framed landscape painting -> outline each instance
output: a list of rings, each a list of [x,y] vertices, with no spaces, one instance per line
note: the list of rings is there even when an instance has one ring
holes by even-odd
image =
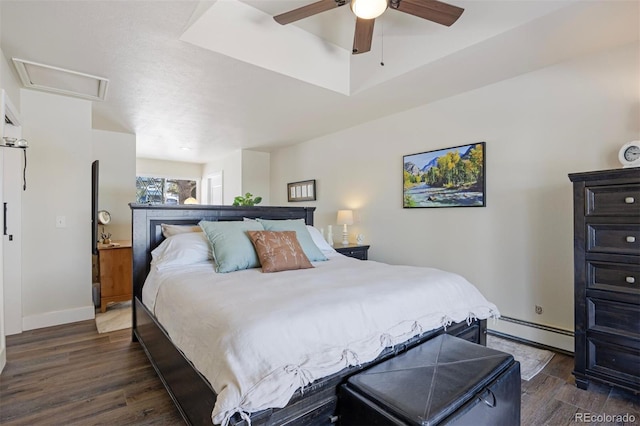
[[[403,156],[403,208],[463,207],[486,207],[485,186],[485,141],[472,144],[459,146]]]

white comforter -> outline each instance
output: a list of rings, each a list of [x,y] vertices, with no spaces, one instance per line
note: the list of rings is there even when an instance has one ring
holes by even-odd
[[[210,263],[151,271],[143,290],[144,302],[154,313],[177,346],[209,381],[218,395],[212,415],[213,422],[225,424],[234,413],[246,414],[268,408],[285,406],[296,390],[319,378],[335,373],[346,367],[374,360],[384,348],[404,341],[423,332],[456,322],[500,316],[496,306],[486,300],[474,286],[460,276],[432,268],[396,266],[370,261],[365,262],[334,254],[329,261],[314,263],[317,268],[267,274],[255,269],[217,275]]]

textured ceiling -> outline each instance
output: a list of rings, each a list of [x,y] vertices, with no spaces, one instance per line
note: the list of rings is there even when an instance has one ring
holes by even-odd
[[[503,1],[495,2],[459,1],[455,4],[466,9],[454,26],[448,27],[390,9],[375,21],[373,51],[359,55],[351,55],[355,18],[347,5],[283,26],[273,21],[272,16],[296,7],[295,2],[222,0],[215,3],[192,23],[180,39],[204,48],[347,95],[353,94],[402,75],[453,53],[482,42],[565,6],[571,2],[529,1]],[[385,66],[378,66],[384,60]]]
[[[203,163],[240,148],[267,150],[304,141],[595,51],[639,40],[638,1],[450,1],[466,9],[460,20],[449,29],[390,9],[376,24],[372,52],[354,57],[349,55],[354,23],[347,5],[281,28],[270,16],[304,5],[311,1],[273,0],[219,0],[215,2],[173,1],[0,1],[1,13],[2,49],[7,59],[15,57],[110,78],[106,102],[94,102],[93,127],[137,134],[137,156]],[[316,53],[306,60],[303,51],[287,50],[287,38],[295,46],[299,43]],[[303,67],[314,60],[317,65],[310,67],[318,81],[310,81]],[[280,33],[278,44],[269,38],[272,32]],[[324,80],[337,82],[335,87],[322,84]],[[383,45],[385,67],[380,66]],[[243,12],[231,20],[233,10]],[[226,21],[226,25],[209,24]]]

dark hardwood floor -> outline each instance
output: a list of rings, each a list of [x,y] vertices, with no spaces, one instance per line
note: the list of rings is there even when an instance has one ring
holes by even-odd
[[[0,425],[182,425],[181,418],[139,345],[130,341],[130,329],[104,334],[97,334],[94,321],[83,322],[30,331],[7,338],[7,364],[0,378]],[[627,423],[614,421],[592,422],[588,424],[640,424],[640,400],[637,395],[593,383],[587,391],[577,389],[571,374],[573,358],[557,353],[544,370],[531,380],[522,382],[522,425],[568,425],[581,423],[575,421],[576,413],[595,415],[633,415],[636,421]]]
[[[7,337],[7,364],[0,378],[0,425],[161,425],[182,424],[182,419],[139,345],[131,342],[131,329],[98,335],[94,321],[90,320],[72,324],[30,331]]]

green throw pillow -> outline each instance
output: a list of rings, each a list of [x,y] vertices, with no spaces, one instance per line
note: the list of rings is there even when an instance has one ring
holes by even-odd
[[[250,239],[247,234],[247,231],[260,231],[264,230],[263,225],[258,222],[229,221],[225,222],[217,222],[201,221],[199,224],[210,242],[216,264],[216,272],[223,273],[252,268],[260,267],[260,263],[254,247]]]
[[[264,229],[268,231],[296,231],[296,236],[305,254],[310,261],[324,261],[328,259],[315,244],[306,226],[304,219],[271,220],[261,219],[257,219],[256,221],[264,226]]]

